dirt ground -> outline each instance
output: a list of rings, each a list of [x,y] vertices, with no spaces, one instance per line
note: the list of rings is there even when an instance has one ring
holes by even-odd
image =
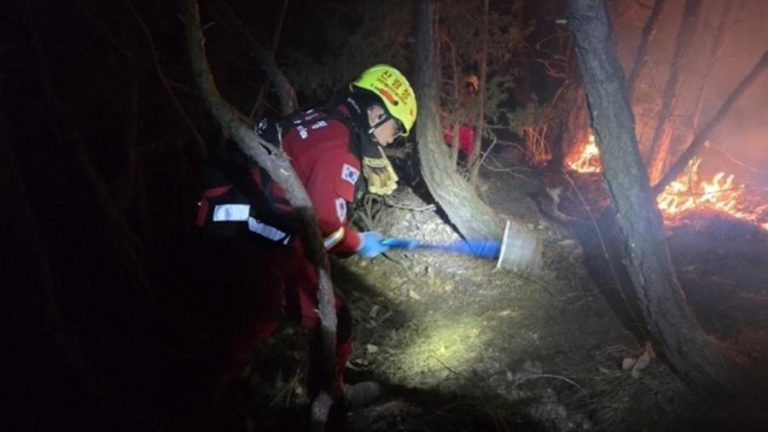
[[[540,271],[525,274],[495,269],[495,262],[466,256],[427,251],[393,251],[369,261],[355,257],[334,260],[335,282],[350,306],[354,317],[354,351],[346,374],[350,382],[373,379],[385,384],[389,392],[379,403],[348,414],[343,428],[352,431],[503,431],[520,430],[573,431],[760,430],[768,423],[757,398],[745,404],[706,400],[689,390],[643,341],[627,330],[642,325],[635,317],[619,317],[588,273],[584,250],[570,227],[549,220],[530,197],[542,192],[542,183],[529,172],[486,172],[481,188],[483,196],[503,219],[519,221],[544,241],[544,265]],[[708,216],[669,227],[670,246],[682,286],[703,327],[713,335],[743,347],[763,339],[768,325],[768,236],[758,228]],[[455,232],[412,189],[403,187],[385,201],[368,199],[362,207],[367,224],[386,235],[439,243],[457,239]],[[303,359],[300,346],[292,346],[292,367],[285,367],[285,356],[274,361],[283,364],[278,375],[252,374],[252,382],[259,384],[271,409],[295,412],[307,403],[302,381]],[[288,326],[275,338],[278,344],[294,340],[298,329]],[[766,357],[757,348],[748,361],[755,363]],[[275,428],[287,427],[284,421]]]

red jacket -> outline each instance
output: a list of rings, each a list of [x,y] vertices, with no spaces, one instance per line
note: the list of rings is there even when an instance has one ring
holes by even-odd
[[[307,192],[314,208],[321,234],[330,250],[336,252],[354,252],[359,248],[361,240],[357,231],[349,227],[347,219],[347,207],[355,201],[355,186],[361,174],[361,163],[357,156],[350,151],[350,131],[342,121],[330,118],[320,112],[309,111],[299,116],[283,138],[282,148],[290,158],[291,163]],[[275,197],[284,197],[283,190],[273,181],[271,193]],[[260,170],[256,169],[253,173],[254,180],[261,186]]]

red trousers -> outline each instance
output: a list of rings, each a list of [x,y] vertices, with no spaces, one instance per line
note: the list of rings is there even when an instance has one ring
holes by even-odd
[[[226,274],[215,273],[212,289],[216,289],[216,300],[212,302],[210,314],[215,317],[219,333],[224,333],[223,360],[220,364],[218,374],[221,381],[226,382],[236,377],[249,363],[259,344],[273,334],[280,322],[287,317],[312,333],[320,323],[317,311],[318,297],[318,276],[315,268],[305,257],[302,242],[297,237],[291,245],[263,245],[247,240],[232,242],[228,241],[214,242],[207,247],[206,255],[210,257],[212,268],[222,269]],[[351,316],[337,296],[336,305],[338,321],[337,331],[336,380],[334,391],[340,395],[344,368],[351,353]],[[310,375],[310,390],[312,380]]]

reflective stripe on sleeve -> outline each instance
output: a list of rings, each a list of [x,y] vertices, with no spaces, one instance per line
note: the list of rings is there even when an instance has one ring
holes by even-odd
[[[344,226],[340,228],[329,236],[324,239],[324,245],[327,251],[336,245],[344,238],[345,232]]]
[[[256,233],[273,241],[288,244],[291,238],[288,234],[276,228],[266,224],[252,217],[248,218],[248,229],[252,232]]]
[[[221,204],[214,207],[212,218],[214,222],[239,221],[244,221],[248,220],[250,211],[250,206],[246,204]]]

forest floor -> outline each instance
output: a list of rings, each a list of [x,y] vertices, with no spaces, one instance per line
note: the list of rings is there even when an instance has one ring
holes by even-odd
[[[369,261],[355,257],[334,261],[335,283],[350,306],[354,319],[354,350],[346,372],[349,382],[372,379],[383,383],[389,391],[380,402],[347,415],[343,429],[353,431],[498,431],[521,430],[568,431],[765,430],[768,418],[755,395],[731,403],[703,398],[690,390],[633,330],[643,327],[637,317],[619,316],[586,268],[584,251],[572,228],[546,219],[530,196],[543,192],[540,182],[529,173],[485,172],[481,187],[483,197],[503,219],[515,220],[533,231],[544,243],[544,264],[538,272],[524,274],[495,268],[496,262],[460,255],[426,251],[393,251]],[[711,334],[734,345],[759,347],[768,327],[768,235],[758,228],[721,220],[711,216],[669,228],[670,247],[682,286],[701,324]],[[275,344],[289,344],[288,349],[275,350],[271,343],[255,366],[251,381],[275,412],[300,410],[307,402],[303,385],[304,355],[295,335],[302,330],[288,325],[275,336]],[[367,201],[367,223],[385,235],[439,243],[458,239],[454,231],[411,188],[400,188],[386,203]],[[755,363],[768,357],[756,347],[752,357],[744,361]],[[276,430],[288,427],[284,418],[273,425]]]

